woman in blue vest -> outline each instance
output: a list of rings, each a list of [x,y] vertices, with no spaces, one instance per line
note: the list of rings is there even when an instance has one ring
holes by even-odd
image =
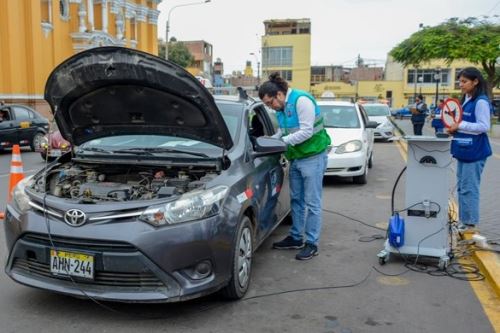
[[[292,226],[287,237],[281,241],[274,243],[272,248],[279,249],[302,249],[295,257],[299,260],[306,260],[318,255],[318,248],[321,229],[322,199],[322,182],[327,163],[327,150],[331,143],[330,138],[323,127],[323,120],[315,100],[311,95],[303,91],[289,88],[287,83],[278,73],[274,73],[269,76],[269,80],[261,85],[259,89],[259,96],[265,105],[275,110],[279,125],[279,129],[273,137],[280,138],[287,144],[286,158],[290,161],[289,175],[292,217]]]
[[[463,93],[462,102],[463,113],[461,122],[451,126],[448,131],[454,135],[451,146],[451,153],[457,160],[457,189],[459,205],[459,229],[463,230],[472,229],[479,223],[479,205],[481,176],[486,160],[492,153],[487,133],[490,128],[490,104],[486,90],[486,83],[479,70],[473,67],[469,67],[462,70],[459,74],[459,84]]]

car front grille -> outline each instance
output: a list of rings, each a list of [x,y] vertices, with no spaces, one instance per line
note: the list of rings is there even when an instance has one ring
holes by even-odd
[[[112,252],[127,252],[138,251],[135,247],[129,243],[103,240],[97,240],[77,238],[73,238],[54,236],[49,237],[48,235],[44,234],[29,233],[24,235],[22,239],[28,242],[43,245],[49,247],[53,247],[70,248],[103,252],[103,251]]]
[[[95,276],[93,280],[84,280],[73,277],[75,278],[72,278],[80,284],[85,284],[107,286],[118,287],[143,288],[156,288],[165,286],[151,271],[136,273],[110,272],[96,271]],[[43,263],[33,259],[27,259],[15,258],[12,268],[22,274],[32,275],[44,278],[69,281],[70,277],[55,275],[51,274],[49,264]]]

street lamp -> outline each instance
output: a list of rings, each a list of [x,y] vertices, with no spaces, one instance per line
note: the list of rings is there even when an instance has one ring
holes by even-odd
[[[199,5],[211,2],[211,0],[203,0],[205,1],[187,3],[174,6],[169,10],[166,25],[166,32],[165,55],[165,59],[168,60],[168,52],[169,40],[168,40],[170,21],[170,16],[172,12],[175,8],[183,7],[193,5]]]
[[[257,85],[260,86],[260,63],[257,56],[254,52],[251,52],[250,55],[253,55],[255,58],[255,60],[257,64]]]
[[[441,68],[439,67],[438,66],[435,70],[434,79],[436,83],[435,100],[435,109],[437,109],[438,105],[439,84],[441,77]]]

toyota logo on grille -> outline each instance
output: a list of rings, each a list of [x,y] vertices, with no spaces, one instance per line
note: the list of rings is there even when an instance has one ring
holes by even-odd
[[[78,209],[71,209],[65,212],[64,219],[67,224],[74,227],[83,225],[86,221],[86,214],[82,211]]]

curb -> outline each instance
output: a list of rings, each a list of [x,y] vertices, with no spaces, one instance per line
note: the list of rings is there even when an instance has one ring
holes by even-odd
[[[471,247],[472,257],[479,267],[481,272],[485,277],[486,281],[488,281],[490,285],[496,293],[499,298],[500,296],[500,256],[494,252],[490,252],[486,249],[482,249],[472,248],[476,245],[474,243],[468,247]],[[473,233],[466,233],[463,237],[467,240],[472,240]]]
[[[472,256],[474,260],[478,266],[481,272],[485,277],[488,282],[498,297],[500,297],[500,257],[497,253],[493,252],[489,252],[486,250],[477,250],[474,243],[468,247],[473,254]],[[390,120],[393,124],[404,137],[405,133],[398,125],[395,120],[391,116]],[[465,234],[464,237],[466,239],[472,239],[472,234]]]

